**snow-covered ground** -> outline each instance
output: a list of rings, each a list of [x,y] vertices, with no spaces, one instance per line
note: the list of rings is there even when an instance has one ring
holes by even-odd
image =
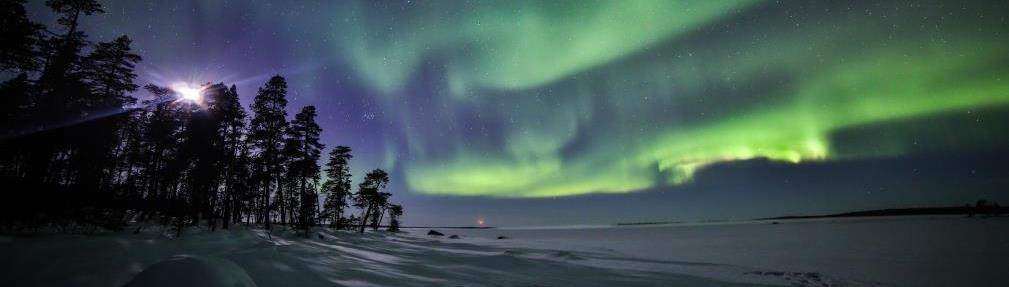
[[[180,239],[169,238],[153,228],[140,234],[2,236],[0,240],[0,286],[475,286],[722,286],[777,285],[808,286],[1009,286],[1009,218],[970,219],[955,217],[912,217],[906,218],[799,221],[724,224],[534,229],[438,229],[447,236],[436,238],[426,236],[427,229],[412,229],[410,234],[356,233],[323,231],[304,239],[278,230],[270,237],[261,230],[237,229],[213,232],[192,230]],[[448,239],[451,234],[461,235],[460,239]]]
[[[606,251],[623,257],[683,262],[712,263],[741,266],[767,276],[802,279],[800,275],[812,273],[844,286],[1009,286],[1009,217],[987,218],[965,218],[961,216],[904,217],[854,218],[777,221],[726,223],[698,224],[679,224],[655,226],[587,227],[540,229],[534,228],[467,230],[449,230],[476,244],[494,246],[520,246],[534,248]],[[712,278],[735,279],[734,274],[709,274],[719,269],[698,268],[688,274],[704,274]],[[499,236],[508,236],[508,240],[495,240]]]

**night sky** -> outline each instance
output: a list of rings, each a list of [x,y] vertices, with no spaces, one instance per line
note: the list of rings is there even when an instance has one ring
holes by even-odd
[[[374,167],[391,171],[393,200],[404,204],[406,225],[473,225],[482,217],[488,225],[509,226],[738,219],[795,214],[826,213],[875,208],[960,205],[980,199],[1009,201],[1009,1],[750,1],[746,0],[622,1],[103,1],[107,13],[83,19],[84,30],[97,42],[128,34],[141,57],[138,84],[179,82],[236,84],[246,107],[269,76],[280,74],[288,79],[291,116],[305,105],[317,105],[326,146],[351,145],[355,180]],[[40,1],[30,1],[30,16],[54,28],[54,17]]]

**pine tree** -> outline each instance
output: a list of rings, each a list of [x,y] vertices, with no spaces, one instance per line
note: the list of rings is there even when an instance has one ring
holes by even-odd
[[[45,3],[59,16],[58,23],[67,30],[61,37],[51,37],[40,39],[39,46],[44,58],[44,66],[36,85],[37,100],[33,120],[33,129],[40,132],[33,135],[32,142],[23,152],[27,154],[29,164],[26,171],[26,180],[56,189],[75,184],[74,174],[70,167],[71,161],[65,160],[75,153],[73,143],[78,138],[76,134],[59,129],[62,122],[78,122],[86,112],[82,104],[90,93],[90,89],[80,75],[82,57],[79,52],[87,45],[85,34],[77,29],[80,16],[103,12],[100,4],[92,0],[50,0]],[[74,203],[79,201],[64,195],[61,199]]]
[[[257,178],[261,180],[260,186],[263,190],[262,208],[260,216],[265,223],[268,230],[270,228],[271,200],[271,192],[277,192],[278,202],[283,203],[283,194],[280,181],[283,170],[283,161],[281,157],[283,135],[287,128],[286,113],[285,109],[287,104],[286,95],[287,84],[284,78],[278,75],[271,78],[264,87],[260,88],[251,108],[255,115],[251,121],[249,133],[249,145],[257,151],[255,159]]]
[[[86,16],[96,14],[104,13],[102,6],[95,0],[47,0],[46,5],[59,15],[57,22],[67,30],[62,37],[49,40],[46,46],[50,47],[47,57],[46,67],[40,79],[43,89],[49,89],[63,82],[68,73],[76,70],[74,65],[78,62],[80,49],[86,45],[84,40],[86,36],[78,30],[79,20],[82,15]]]
[[[132,151],[138,158],[139,180],[145,188],[145,192],[139,196],[144,204],[141,208],[142,216],[161,214],[167,214],[169,204],[173,199],[174,182],[182,176],[182,171],[176,167],[180,143],[179,139],[183,135],[184,113],[174,102],[175,97],[170,89],[151,85],[144,86],[155,97],[144,102],[150,109],[144,112],[141,120],[145,127],[141,133],[141,144],[135,145],[136,151]]]
[[[151,123],[164,124],[164,130],[151,129],[152,133],[163,151],[160,169],[152,172],[156,173],[158,191],[157,208],[162,215],[163,223],[175,226],[177,235],[180,236],[185,226],[196,224],[206,206],[206,200],[216,176],[217,153],[213,151],[214,126],[212,117],[202,110],[201,106],[195,103],[175,100],[179,98],[178,92],[164,88],[161,92],[166,92],[156,112],[163,112]],[[172,136],[165,137],[164,133]]]
[[[41,37],[42,25],[36,23],[28,19],[24,6],[24,0],[0,0],[0,39],[4,39],[0,44],[0,71],[18,71],[22,72],[35,70],[38,66],[39,62],[36,46]]]
[[[111,218],[104,207],[96,204],[107,202],[108,193],[99,193],[110,168],[110,151],[115,146],[118,117],[112,117],[91,121],[82,121],[93,113],[87,104],[93,97],[90,84],[83,80],[81,70],[84,65],[80,52],[87,44],[84,33],[77,30],[77,22],[80,15],[89,15],[100,11],[100,5],[93,1],[48,1],[47,5],[60,15],[59,23],[68,29],[62,37],[37,38],[36,45],[41,53],[36,63],[44,63],[40,78],[34,82],[30,98],[34,99],[26,135],[18,140],[22,142],[17,152],[24,156],[24,175],[18,180],[36,190],[35,194],[54,199],[46,204],[41,204],[36,209],[61,227],[68,226],[72,223],[86,223],[89,227]],[[65,123],[81,123],[71,128]],[[92,164],[85,169],[85,163]]]
[[[209,227],[215,228],[216,218],[214,210],[227,153],[224,136],[221,132],[223,121],[222,98],[229,97],[227,87],[221,83],[203,87],[203,104],[206,108],[198,107],[197,103],[183,102],[190,106],[187,124],[185,128],[183,150],[181,157],[186,158],[185,167],[187,171],[189,199],[190,204],[189,217],[195,225],[202,219],[206,219]]]
[[[222,92],[211,107],[218,122],[218,133],[223,141],[222,146],[223,157],[221,166],[223,170],[223,185],[221,197],[221,208],[222,228],[226,229],[238,211],[239,202],[242,198],[241,191],[245,188],[243,183],[248,175],[244,157],[246,153],[244,138],[245,134],[245,123],[246,113],[240,103],[236,87],[232,85],[228,90]]]
[[[336,146],[329,154],[329,158],[325,170],[328,180],[323,184],[322,191],[327,194],[324,206],[326,214],[331,217],[331,226],[338,229],[342,229],[343,217],[343,213],[348,204],[347,200],[351,192],[351,176],[349,162],[352,157],[350,147],[342,146]]]
[[[389,206],[388,200],[392,193],[383,192],[379,192],[374,198],[372,203],[375,207],[372,214],[371,219],[370,225],[373,230],[378,230],[385,214]]]
[[[131,52],[131,40],[125,35],[117,38],[110,42],[98,43],[94,51],[84,59],[86,65],[82,68],[85,78],[93,89],[92,93],[98,96],[90,106],[108,108],[120,108],[124,105],[136,103],[136,99],[127,94],[134,91],[139,87],[132,82],[137,76],[134,70],[136,63],[141,61],[141,57]]]
[[[104,13],[102,6],[95,0],[47,0],[46,5],[50,7],[55,12],[60,15],[58,23],[67,27],[68,27],[68,34],[71,34],[77,30],[78,20],[81,15],[90,15],[98,13]]]
[[[383,201],[383,198],[387,198],[382,191],[387,185],[389,181],[388,174],[384,171],[380,169],[376,169],[366,174],[364,181],[359,186],[358,191],[355,195],[355,206],[362,209],[362,215],[360,221],[359,233],[363,233],[369,218],[373,218],[377,209],[382,208],[378,204]]]
[[[82,60],[79,74],[82,82],[88,87],[90,96],[79,99],[79,108],[86,120],[66,133],[73,136],[71,146],[73,157],[69,158],[72,173],[76,175],[75,188],[78,192],[87,192],[92,194],[87,198],[96,203],[112,202],[114,196],[111,192],[111,180],[118,161],[115,153],[121,141],[119,131],[129,118],[125,111],[125,106],[137,102],[129,93],[138,89],[133,81],[136,77],[134,70],[135,64],[142,59],[131,52],[129,37],[122,36],[110,42],[98,44],[94,51]],[[122,213],[122,210],[109,210],[109,212]]]
[[[287,134],[288,140],[285,148],[289,150],[291,155],[288,170],[290,175],[289,179],[296,183],[300,203],[298,224],[301,229],[307,231],[314,222],[315,215],[314,213],[317,202],[316,186],[319,179],[320,168],[318,162],[324,145],[320,141],[321,128],[315,121],[317,109],[313,106],[305,106],[290,123]]]

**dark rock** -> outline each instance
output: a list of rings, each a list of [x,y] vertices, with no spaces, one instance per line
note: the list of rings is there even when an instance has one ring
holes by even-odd
[[[457,239],[461,238],[457,235],[452,235],[447,238],[451,239]]]
[[[436,236],[444,236],[444,234],[435,230],[429,230],[429,233],[428,231],[427,235]]]
[[[498,236],[497,239],[507,239],[510,237],[502,236]]]

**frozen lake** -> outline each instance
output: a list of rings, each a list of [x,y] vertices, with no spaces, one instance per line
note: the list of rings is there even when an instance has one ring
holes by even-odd
[[[763,271],[792,272],[813,272],[859,285],[932,286],[1009,286],[1009,234],[1009,217],[989,218],[966,218],[959,216],[915,216],[909,217],[849,218],[780,221],[776,225],[769,221],[757,222],[556,228],[452,229],[440,230],[448,235],[458,234],[468,241],[478,244],[610,252],[625,257],[683,262],[725,264]],[[731,274],[709,274],[716,278]],[[499,235],[510,239],[497,240]],[[702,269],[691,271],[707,272]]]

